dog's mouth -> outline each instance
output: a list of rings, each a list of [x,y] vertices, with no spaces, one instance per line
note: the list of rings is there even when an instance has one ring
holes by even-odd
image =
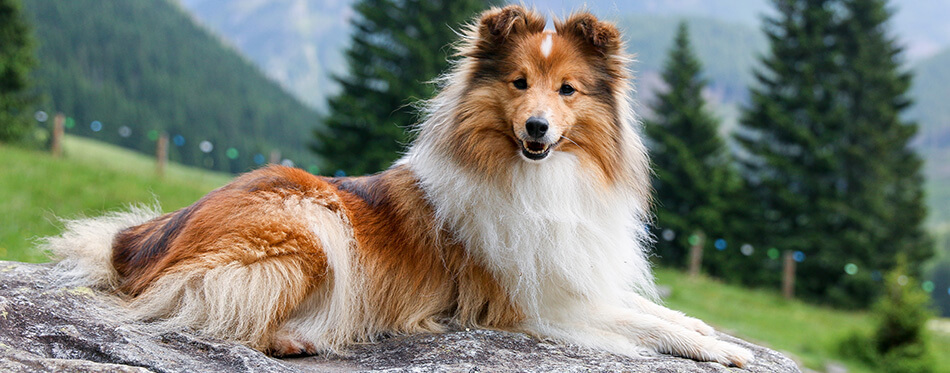
[[[522,140],[521,141],[522,154],[529,159],[534,160],[540,160],[546,158],[550,154],[551,150],[556,144],[547,144],[539,142]]]

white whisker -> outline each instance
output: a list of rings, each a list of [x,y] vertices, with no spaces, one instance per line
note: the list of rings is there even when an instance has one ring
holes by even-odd
[[[562,138],[572,143],[582,149],[584,149],[581,146],[571,139],[566,137],[566,136],[561,135],[561,139]]]

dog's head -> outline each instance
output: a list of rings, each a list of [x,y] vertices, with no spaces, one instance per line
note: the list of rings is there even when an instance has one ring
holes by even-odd
[[[456,109],[456,127],[451,135],[457,143],[454,152],[478,166],[497,167],[508,162],[545,162],[558,152],[569,152],[609,174],[621,155],[621,137],[622,115],[619,101],[625,100],[629,76],[626,65],[630,61],[625,54],[619,31],[614,25],[599,20],[589,13],[577,13],[564,20],[555,21],[555,31],[545,30],[545,20],[537,13],[519,6],[487,10],[468,31],[467,39],[460,49],[463,82],[449,81],[448,84],[465,84],[465,90]]]

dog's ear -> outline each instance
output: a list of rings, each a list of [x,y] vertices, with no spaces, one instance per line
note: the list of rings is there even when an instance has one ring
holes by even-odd
[[[617,55],[623,52],[623,45],[619,30],[612,23],[600,21],[593,15],[587,12],[580,12],[572,15],[565,21],[555,23],[555,27],[558,34],[573,37],[577,40],[596,51],[605,56],[612,56]]]
[[[487,47],[501,45],[516,36],[522,34],[542,32],[545,26],[545,20],[537,13],[533,11],[517,5],[510,5],[503,8],[493,8],[486,11],[480,16],[478,27],[478,37],[480,46]]]

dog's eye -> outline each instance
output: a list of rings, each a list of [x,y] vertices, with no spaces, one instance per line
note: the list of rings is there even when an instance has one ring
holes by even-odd
[[[527,80],[524,78],[520,78],[518,79],[517,79],[512,82],[515,88],[520,89],[518,90],[523,90],[527,89],[528,85]]]
[[[571,85],[567,84],[564,84],[560,87],[559,92],[561,95],[568,96],[572,95],[575,91],[575,90]]]

